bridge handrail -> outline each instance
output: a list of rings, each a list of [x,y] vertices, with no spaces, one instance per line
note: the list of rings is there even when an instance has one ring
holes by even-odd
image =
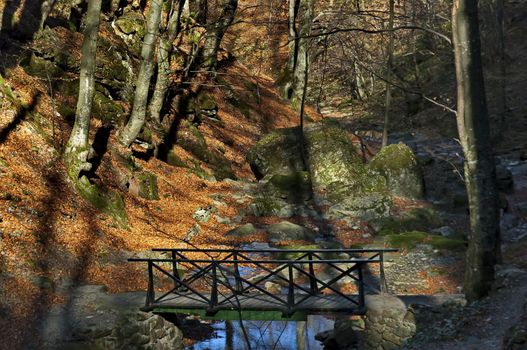
[[[224,304],[239,294],[252,289],[265,294],[283,303],[290,310],[303,301],[317,294],[323,289],[327,289],[357,305],[362,310],[364,306],[364,293],[363,266],[372,263],[379,263],[380,267],[381,292],[387,291],[384,273],[384,253],[398,251],[392,248],[378,249],[297,249],[278,250],[270,249],[238,249],[156,248],[152,251],[171,253],[171,258],[129,258],[129,262],[148,262],[148,288],[145,309],[150,309],[168,295],[174,293],[181,296],[180,291],[185,290],[189,291],[209,304],[209,310]],[[286,301],[268,292],[259,284],[274,276],[288,283],[289,289]],[[331,286],[344,277],[350,277],[358,283],[357,301]],[[173,288],[156,299],[154,285],[154,269],[170,278],[173,282]],[[326,283],[315,275],[314,265],[324,264],[337,271],[338,275]],[[266,259],[259,256],[253,258],[248,255],[252,253],[300,253],[300,256],[289,259]],[[239,266],[250,264],[263,271],[268,272],[249,279],[240,275]],[[212,278],[212,288],[210,297],[191,286],[195,282],[204,278]],[[334,258],[322,256],[326,253],[373,253],[368,257],[352,257],[346,258],[338,257]],[[293,274],[294,270],[309,278],[309,287],[304,288],[293,281]],[[198,253],[226,253],[221,256],[196,259],[188,257],[184,254],[189,252]],[[234,287],[218,278],[217,274],[222,271],[233,276],[235,283]],[[221,303],[218,299],[218,285],[226,287],[234,294],[225,297]],[[180,274],[180,264],[188,264],[193,273],[183,279]],[[300,290],[308,293],[299,301],[295,301],[294,290]],[[171,263],[172,271],[166,270],[161,263]],[[278,274],[286,268],[288,277],[283,277]],[[232,264],[233,271],[228,270],[226,266]],[[357,278],[351,274],[354,270],[358,273]],[[272,268],[268,265],[278,265]]]
[[[153,248],[152,251],[161,252],[170,252],[174,251],[185,252],[207,252],[230,253],[301,253],[307,252],[328,253],[360,253],[391,252],[396,252],[399,250],[395,248],[381,248],[361,249],[357,248],[343,249],[281,249],[278,248],[274,249],[243,249],[213,248],[207,248],[203,249],[195,248]]]

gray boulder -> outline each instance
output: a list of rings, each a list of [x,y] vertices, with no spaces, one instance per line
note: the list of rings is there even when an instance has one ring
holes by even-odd
[[[309,229],[299,225],[286,221],[282,221],[281,223],[275,224],[270,225],[267,230],[269,240],[272,242],[277,242],[291,240],[298,240],[314,242],[315,240],[315,233]]]
[[[247,224],[240,226],[229,231],[226,235],[228,237],[243,237],[248,236],[253,234],[257,231],[252,223],[247,223]]]
[[[391,194],[397,196],[419,199],[423,197],[424,191],[424,185],[422,171],[420,166],[412,150],[406,145],[402,143],[385,146],[380,152],[375,155],[368,165],[368,169],[386,179],[388,189]]]
[[[275,174],[288,175],[293,174],[304,170],[304,166],[301,158],[300,137],[300,128],[286,128],[276,130],[265,136],[258,142],[253,147],[247,155],[247,159],[257,178],[260,179],[267,175],[277,175]]]

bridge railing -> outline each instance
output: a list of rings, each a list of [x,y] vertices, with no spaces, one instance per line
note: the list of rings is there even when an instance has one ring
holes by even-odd
[[[273,304],[275,309],[290,313],[303,308],[319,296],[330,294],[344,302],[342,310],[353,309],[356,313],[364,309],[365,280],[364,275],[366,265],[379,263],[379,279],[381,291],[387,291],[384,273],[384,254],[396,249],[319,249],[315,250],[239,249],[221,249],[161,248],[152,250],[169,256],[169,258],[135,258],[128,261],[147,262],[148,272],[148,285],[145,306],[147,310],[168,306],[174,307],[205,308],[210,314],[222,309],[246,308],[259,309],[266,309],[269,305],[255,303],[257,296],[265,296],[268,304]],[[271,292],[265,282],[271,282],[280,289]],[[161,278],[155,278],[155,272],[165,277],[165,284]],[[162,291],[157,297],[156,290]],[[314,310],[318,306],[309,306]]]

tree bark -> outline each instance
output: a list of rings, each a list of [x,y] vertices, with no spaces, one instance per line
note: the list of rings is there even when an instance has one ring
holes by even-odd
[[[289,53],[288,60],[285,72],[284,71],[283,94],[284,98],[291,99],[292,95],[293,87],[293,78],[297,62],[298,54],[298,49],[299,35],[297,31],[297,26],[296,22],[299,10],[300,0],[289,0],[288,15],[288,27],[289,31],[288,38],[288,47]]]
[[[173,43],[180,32],[180,21],[184,6],[185,0],[180,0],[177,11],[172,14],[169,20],[166,35],[160,36],[158,51],[158,70],[156,83],[152,97],[149,106],[149,114],[151,119],[157,122],[161,122],[161,118],[160,114],[164,104],[165,98],[169,85],[169,81],[170,61]]]
[[[466,256],[466,266],[464,288],[467,299],[471,301],[481,298],[489,292],[494,278],[494,269],[499,253],[499,224],[498,195],[495,179],[495,167],[493,155],[490,145],[490,134],[481,59],[477,4],[477,0],[454,0],[452,18],[457,84],[457,120],[460,139],[465,158],[465,181],[469,201],[471,233],[469,239],[469,244]]]
[[[92,105],[95,88],[95,81],[94,76],[96,64],[96,53],[102,0],[93,0],[88,3],[86,22],[86,26],[83,33],[84,36],[81,51],[81,58],[79,92],[74,125],[69,139],[66,146],[64,157],[69,177],[74,181],[78,180],[82,171],[86,171],[90,170],[92,165],[87,160],[90,148],[88,140],[89,135],[90,119]]]
[[[217,64],[217,53],[224,35],[228,28],[233,22],[238,3],[238,0],[223,0],[223,10],[219,19],[213,23],[207,26],[207,31],[205,35],[205,42],[203,52],[203,59],[202,68],[212,71],[215,71]]]
[[[300,0],[299,12],[302,16],[300,26],[298,29],[298,37],[296,65],[295,65],[293,73],[293,82],[292,87],[291,102],[294,108],[300,108],[301,101],[303,97],[305,87],[304,86],[308,79],[310,59],[309,50],[309,38],[307,38],[311,33],[311,28],[314,10],[313,7],[313,0]]]
[[[394,34],[393,30],[394,24],[394,0],[389,0],[389,20],[388,29],[390,30],[389,35],[389,41],[387,51],[387,56],[386,87],[385,105],[384,118],[383,133],[382,138],[382,147],[388,146],[388,134],[390,117],[391,99],[392,101],[391,90],[391,86],[390,82],[392,81],[392,71],[394,43]]]
[[[146,110],[150,83],[154,68],[154,50],[157,39],[162,10],[162,0],[152,0],[149,11],[147,23],[147,31],[143,42],[141,54],[142,58],[142,62],[138,76],[136,86],[131,116],[120,135],[120,143],[124,146],[129,147],[135,139],[141,130],[146,120]]]

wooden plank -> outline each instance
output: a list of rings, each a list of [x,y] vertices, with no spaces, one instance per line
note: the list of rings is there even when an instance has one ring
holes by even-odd
[[[215,311],[226,310],[235,310],[240,309],[250,311],[275,311],[286,312],[291,311],[287,308],[286,299],[283,304],[279,302],[267,295],[263,294],[245,294],[221,304],[226,297],[218,296],[218,304],[214,309]],[[358,305],[341,296],[333,294],[327,295],[319,295],[311,296],[302,302],[294,306],[294,311],[303,311],[313,313],[322,312],[345,312],[349,313],[358,312],[359,308]],[[208,303],[191,295],[185,296],[171,295],[152,305],[153,308],[174,309],[195,309],[210,310]],[[295,300],[300,300],[306,296],[306,294],[295,294]],[[348,297],[358,300],[357,295],[349,295]]]

